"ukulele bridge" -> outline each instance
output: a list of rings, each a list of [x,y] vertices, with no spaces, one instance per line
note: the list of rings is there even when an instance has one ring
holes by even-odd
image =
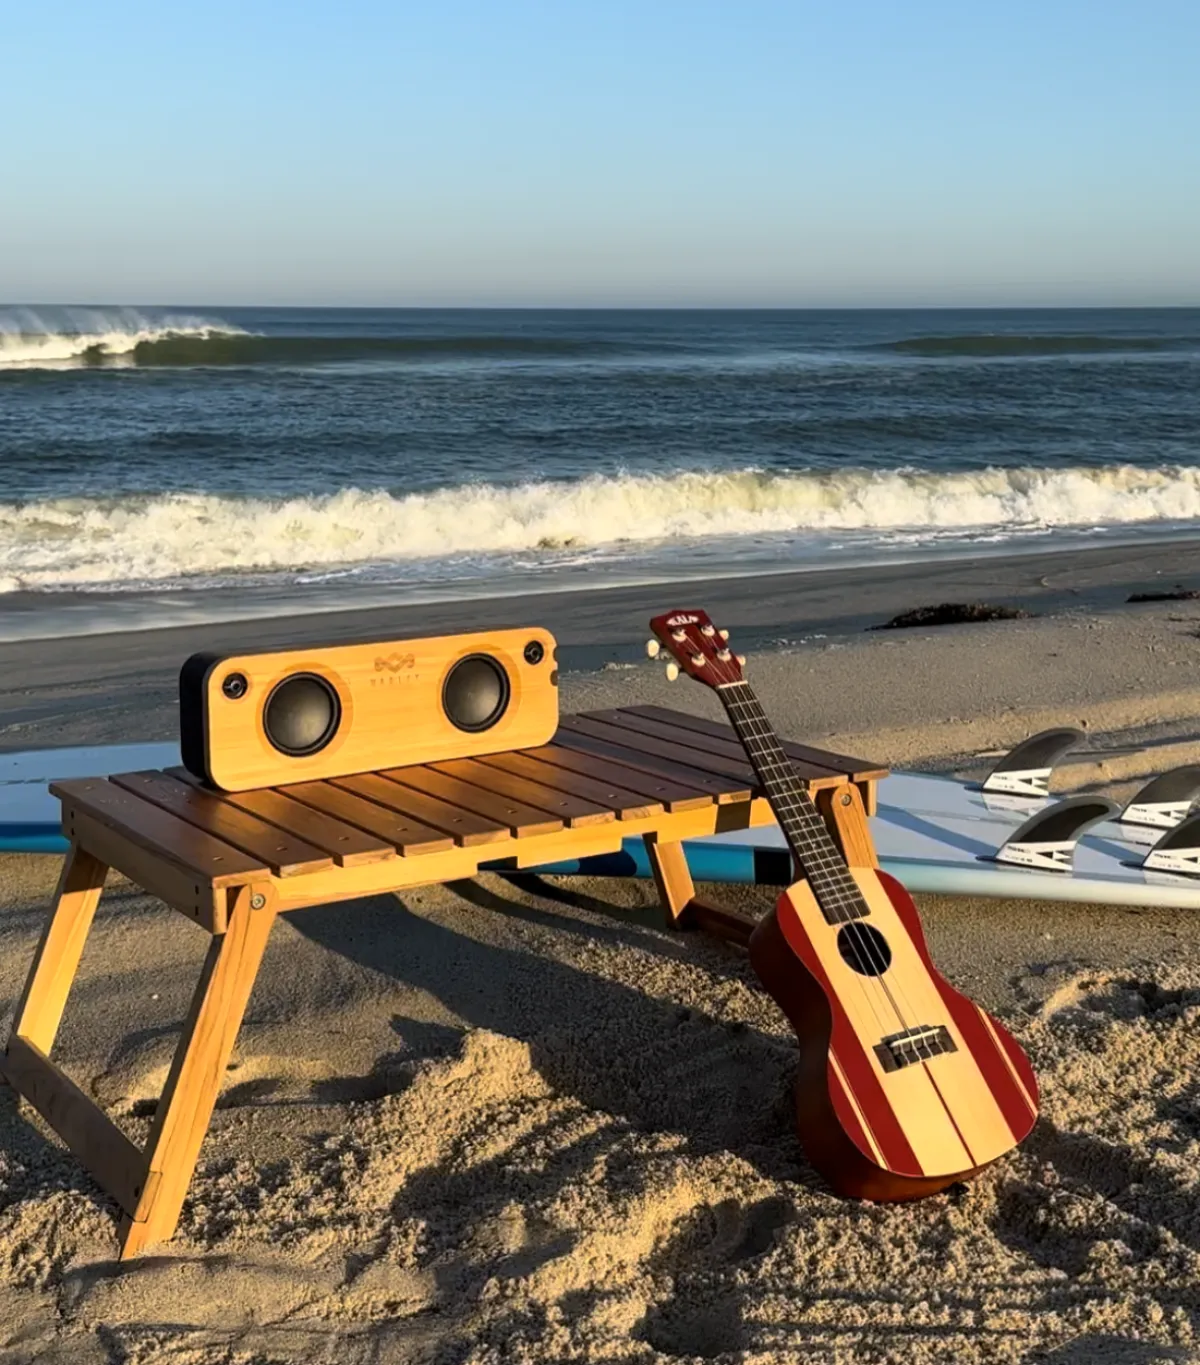
[[[957,1046],[945,1026],[918,1026],[884,1038],[874,1049],[885,1071],[896,1071],[915,1063],[928,1060],[935,1056],[956,1051]]]

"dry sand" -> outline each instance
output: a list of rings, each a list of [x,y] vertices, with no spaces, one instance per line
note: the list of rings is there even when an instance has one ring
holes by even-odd
[[[788,1086],[795,1043],[739,952],[696,935],[664,932],[645,883],[483,879],[298,913],[277,924],[176,1240],[118,1269],[110,1207],[74,1162],[0,1090],[0,1361],[273,1365],[285,1362],[443,1362],[456,1365],[665,1362],[1200,1362],[1200,1156],[1200,921],[1180,912],[926,898],[921,904],[935,957],[953,981],[1005,1019],[1031,1053],[1043,1088],[1044,1118],[1022,1150],[969,1185],[907,1207],[854,1204],[833,1197],[804,1163],[790,1124]],[[842,740],[888,762],[962,760],[1052,719],[1150,743],[1161,767],[1193,746],[1200,605],[824,642],[757,661],[761,692],[785,731]],[[60,1038],[58,1058],[133,1135],[144,1134],[206,942],[202,933],[119,881],[101,908]],[[52,858],[0,859],[0,993],[12,1007],[57,872]],[[703,710],[701,689],[667,688],[648,665],[566,678],[567,707],[659,700]],[[770,902],[750,888],[715,892],[757,914]],[[1112,764],[1075,772],[1090,784],[1132,776]]]

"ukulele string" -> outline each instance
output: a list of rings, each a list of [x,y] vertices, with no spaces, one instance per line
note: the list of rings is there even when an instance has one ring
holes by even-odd
[[[914,1014],[911,1002],[903,989],[902,978],[896,977],[895,982],[900,1001],[893,995],[892,982],[884,978],[890,965],[882,950],[876,951],[875,939],[869,927],[856,918],[845,925],[848,937],[852,937],[860,958],[877,969],[875,978],[896,1015],[905,1027],[909,1026],[905,1016]],[[796,776],[790,762],[775,738],[759,702],[751,691],[750,698],[741,704],[743,709],[754,708],[742,717],[744,723],[759,725],[763,732],[755,737],[765,740],[772,740],[781,757],[772,760],[772,766],[784,772],[792,789],[792,803],[811,817],[809,822],[816,830],[819,837],[827,837],[825,826],[806,793],[802,796],[795,786]],[[854,899],[862,900],[861,892],[855,883],[846,888],[838,889],[834,901],[844,908],[852,908]],[[839,856],[837,863],[831,863],[840,878],[849,875]],[[846,901],[847,890],[852,899],[848,907]]]
[[[879,992],[903,1028],[909,1027],[904,1011],[883,979],[889,964],[873,942],[873,936],[857,916],[844,922],[843,927],[859,961],[873,969],[870,973],[859,977],[858,986],[884,1036],[886,1029],[876,1005]],[[761,711],[755,717],[747,699],[729,697],[730,709],[741,708],[733,714],[754,738],[764,741],[772,738],[770,727]],[[795,785],[795,776],[788,763],[784,771],[790,789],[785,814],[809,814]],[[821,876],[813,876],[814,867],[821,873],[834,875],[837,864],[830,860],[827,868],[822,858],[813,857],[810,865],[799,859],[802,869],[816,892]],[[847,894],[847,888],[835,885],[825,887],[827,897],[842,911],[856,908]],[[732,668],[726,669],[723,661],[716,659],[717,669],[727,686],[745,682],[733,674]],[[769,766],[780,769],[779,760],[772,759]]]
[[[856,984],[869,1005],[883,1036],[888,1032],[876,1008],[875,989],[881,992],[892,1015],[903,1028],[908,1028],[912,1007],[901,984],[898,1001],[886,976],[890,963],[878,947],[870,926],[861,923],[860,917],[856,915],[842,924],[846,937],[859,962],[872,970],[862,972]],[[861,892],[856,884],[838,886],[836,881],[849,875],[839,856],[835,863],[831,849],[806,861],[797,857],[801,872],[808,878],[822,906],[831,905],[842,910],[858,910],[855,901],[862,901]],[[780,747],[778,758],[760,755],[764,768],[774,768],[776,781],[783,775],[791,789],[781,806],[784,817],[803,814],[810,829],[809,838],[827,836],[824,823],[807,796],[797,789],[795,771]],[[754,739],[780,746],[751,691],[750,698],[735,702],[730,697],[730,709]],[[834,883],[821,888],[821,874],[835,873]]]
[[[845,925],[847,937],[852,939],[861,961],[869,962],[877,971],[874,979],[883,992],[896,1017],[906,1029],[910,1027],[907,1016],[917,1017],[900,975],[890,981],[884,978],[891,963],[876,948],[869,926],[863,925],[856,919]],[[814,807],[809,811],[797,800],[802,789],[797,789],[794,769],[775,737],[759,702],[750,689],[750,697],[735,702],[730,697],[730,710],[737,706],[741,722],[761,740],[770,741],[779,752],[779,757],[770,759],[770,766],[785,773],[792,788],[792,804],[820,823],[820,833],[826,834],[824,824]],[[925,1043],[918,1041],[915,1048],[922,1062],[933,1059],[932,1041]],[[832,898],[846,909],[843,889]],[[850,895],[861,900],[861,892],[856,885],[851,885]],[[731,677],[727,681],[748,686],[744,680]],[[813,883],[812,871],[802,864],[802,869]],[[839,859],[839,874],[845,870]],[[808,806],[813,805],[805,792]]]

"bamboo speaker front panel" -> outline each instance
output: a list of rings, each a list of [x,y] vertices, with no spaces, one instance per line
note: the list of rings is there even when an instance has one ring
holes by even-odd
[[[257,654],[191,656],[180,674],[181,749],[187,769],[223,790],[238,791],[539,745],[551,739],[559,720],[554,637],[544,629],[532,628]]]

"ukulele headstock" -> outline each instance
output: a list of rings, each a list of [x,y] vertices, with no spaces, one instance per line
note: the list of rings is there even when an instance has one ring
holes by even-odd
[[[743,681],[744,656],[734,655],[727,645],[729,631],[715,628],[707,613],[699,609],[681,609],[657,616],[651,620],[650,627],[656,637],[647,644],[648,653],[653,657],[659,653],[660,645],[670,654],[677,667],[675,674],[668,663],[668,678],[674,677],[680,669],[698,681],[716,689],[726,685]]]

